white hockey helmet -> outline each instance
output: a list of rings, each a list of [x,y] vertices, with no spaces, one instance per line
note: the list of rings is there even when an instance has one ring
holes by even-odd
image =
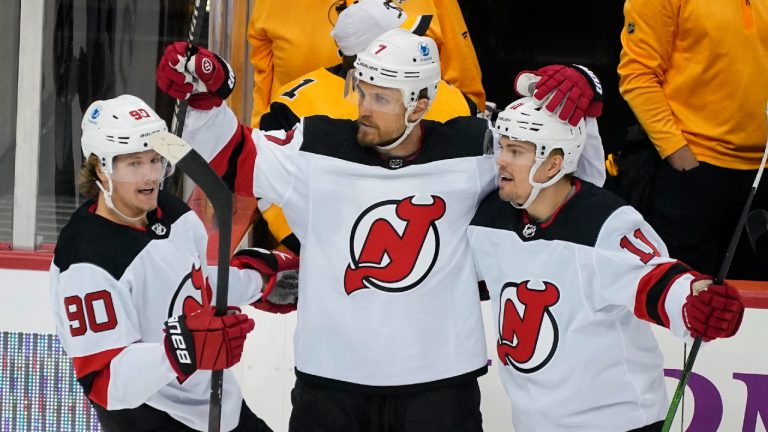
[[[113,189],[113,180],[136,181],[148,179],[158,181],[158,187],[162,189],[162,179],[172,172],[165,161],[160,157],[158,164],[153,162],[146,167],[142,164],[115,172],[114,160],[116,156],[153,150],[148,143],[148,136],[160,133],[168,133],[165,121],[141,99],[131,95],[122,95],[115,98],[93,102],[86,111],[81,124],[82,131],[81,146],[86,160],[92,154],[98,157],[102,171],[107,179],[106,186],[98,179],[94,180],[97,187],[102,191],[106,205],[124,219],[130,221],[142,219],[143,215],[136,217],[129,217],[116,208],[112,199]]]
[[[527,208],[537,196],[541,189],[551,186],[566,174],[572,173],[576,170],[578,161],[586,141],[586,128],[584,119],[580,120],[576,127],[560,120],[540,106],[536,102],[532,97],[524,97],[511,103],[498,115],[495,125],[496,132],[513,140],[531,142],[535,147],[535,161],[529,173],[529,181],[533,188],[531,194],[525,203],[521,205],[511,203],[518,208]],[[557,149],[562,151],[564,160],[561,169],[555,176],[544,183],[539,183],[534,180],[535,173],[552,151]]]
[[[83,154],[86,159],[92,154],[98,157],[103,171],[108,175],[113,175],[113,167],[112,163],[115,156],[151,150],[147,140],[149,136],[158,133],[167,133],[167,128],[164,120],[142,100],[132,95],[122,95],[112,99],[94,101],[87,109],[81,123],[82,132],[81,143]]]
[[[422,93],[425,92],[428,99],[427,111],[434,101],[441,76],[439,54],[436,43],[429,37],[415,35],[401,28],[397,28],[386,32],[377,38],[363,51],[358,54],[354,63],[354,69],[349,70],[345,92],[357,88],[357,83],[361,81],[381,87],[399,89],[406,109],[404,116],[405,130],[399,138],[389,145],[376,147],[379,150],[391,150],[407,139],[413,128],[423,119],[423,114],[413,122],[408,119],[415,109]]]
[[[441,76],[439,54],[436,43],[429,37],[416,35],[400,28],[396,28],[386,32],[377,38],[364,50],[358,54],[355,63],[354,75],[357,80],[383,87],[400,89],[403,95],[403,101],[407,109],[412,111],[418,100],[420,92],[425,89],[431,104],[434,99]]]

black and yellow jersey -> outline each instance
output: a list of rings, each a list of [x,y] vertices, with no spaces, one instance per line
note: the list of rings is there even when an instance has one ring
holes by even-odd
[[[345,69],[340,64],[330,68],[321,68],[300,77],[284,86],[279,94],[270,105],[270,110],[261,117],[260,130],[290,130],[301,118],[313,115],[323,115],[339,119],[356,119],[358,114],[357,105],[350,99],[344,97]],[[477,114],[477,108],[472,100],[467,97],[457,88],[452,86],[443,80],[439,84],[435,99],[423,119],[442,122],[461,116],[471,116]]]
[[[248,30],[249,56],[254,69],[253,106],[251,125],[258,128],[260,118],[270,107],[271,102],[277,100],[284,87],[298,77],[317,69],[330,66],[339,61],[336,44],[330,34],[338,14],[338,0],[292,0],[289,8],[281,0],[258,0],[254,2]],[[482,86],[480,69],[474,48],[460,9],[456,0],[407,0],[400,5],[408,16],[402,27],[418,34],[424,34],[434,39],[440,51],[442,78],[457,87],[482,109],[485,105],[485,93]],[[354,0],[341,0],[350,5]]]

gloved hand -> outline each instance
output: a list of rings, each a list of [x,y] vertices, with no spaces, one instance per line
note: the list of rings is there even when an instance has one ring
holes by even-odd
[[[202,47],[192,46],[190,60],[186,60],[186,52],[188,44],[184,42],[175,42],[167,46],[156,71],[156,79],[158,87],[164,92],[177,99],[189,99],[189,106],[202,110],[208,110],[221,105],[222,101],[230,95],[235,85],[235,75],[229,64],[216,54]]]
[[[197,370],[223,370],[231,367],[240,361],[246,335],[254,329],[256,323],[236,307],[229,307],[227,315],[215,316],[215,309],[212,305],[188,315],[183,314],[178,316],[172,317],[165,322],[165,337],[164,342],[166,354],[174,370],[181,381],[185,380]]]
[[[296,255],[289,251],[269,250],[257,248],[246,248],[236,252],[231,261],[231,265],[241,269],[250,269],[258,271],[265,279],[261,298],[252,304],[255,308],[268,312],[281,314],[295,311],[297,307],[298,293],[298,271],[300,258]]]
[[[523,71],[518,74],[515,80],[515,89],[522,96],[531,96],[542,104],[546,102],[545,109],[558,115],[559,120],[566,121],[574,127],[584,117],[599,117],[602,111],[602,88],[599,80],[590,70],[582,66],[549,65],[534,71]]]
[[[687,297],[682,310],[684,323],[693,337],[702,337],[703,341],[707,342],[717,338],[726,338],[734,335],[740,326],[744,312],[744,307],[739,292],[731,285],[726,282],[722,285],[715,285],[708,276],[700,276],[691,281],[691,292]]]

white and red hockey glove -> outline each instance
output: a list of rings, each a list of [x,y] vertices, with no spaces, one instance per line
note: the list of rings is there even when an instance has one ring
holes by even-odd
[[[515,90],[522,96],[531,96],[537,101],[545,105],[545,109],[558,115],[559,119],[574,126],[584,117],[599,117],[602,112],[602,87],[599,80],[595,74],[585,67],[578,65],[549,65],[534,71],[523,71],[518,74],[515,80]]]
[[[242,269],[249,269],[258,271],[265,279],[261,298],[252,304],[255,308],[268,312],[281,314],[293,312],[297,309],[298,293],[298,272],[300,257],[289,251],[271,250],[256,248],[245,248],[236,252],[231,261],[232,266]]]
[[[164,92],[177,99],[189,99],[189,106],[202,110],[208,110],[221,105],[223,100],[230,95],[235,85],[235,77],[234,72],[229,64],[219,56],[204,48],[192,45],[191,56],[188,62],[186,54],[188,44],[184,42],[176,42],[168,45],[158,65],[156,76],[157,86]]]
[[[255,326],[254,320],[243,314],[238,307],[229,307],[227,315],[215,316],[215,309],[212,305],[188,315],[183,314],[178,316],[172,317],[166,321],[164,330],[165,334],[164,343],[166,354],[180,381],[184,381],[197,370],[223,370],[231,367],[240,361],[246,336]]]
[[[703,341],[708,342],[717,338],[726,338],[734,335],[740,327],[744,312],[744,307],[738,290],[726,282],[721,285],[715,285],[709,276],[698,276],[691,282],[691,292],[687,297],[682,309],[684,323],[693,337],[701,337]]]

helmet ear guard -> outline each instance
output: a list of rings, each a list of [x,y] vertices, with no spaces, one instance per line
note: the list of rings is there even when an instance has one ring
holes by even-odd
[[[537,196],[541,189],[551,186],[565,175],[576,171],[577,165],[586,141],[586,125],[583,118],[576,127],[560,120],[541,106],[531,97],[525,97],[511,103],[498,115],[495,125],[496,132],[513,140],[531,142],[535,147],[535,161],[529,173],[529,182],[533,188],[531,194],[525,203],[521,205],[510,203],[515,207],[523,209],[527,208]],[[535,173],[554,150],[560,150],[563,154],[563,164],[559,172],[545,183],[539,183],[534,180]]]

